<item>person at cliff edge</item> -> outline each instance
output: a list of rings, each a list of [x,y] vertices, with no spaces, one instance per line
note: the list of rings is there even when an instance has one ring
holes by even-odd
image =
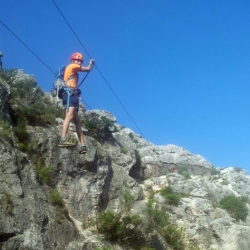
[[[62,103],[66,110],[65,117],[62,127],[61,139],[58,147],[71,147],[76,145],[71,143],[66,140],[66,136],[71,120],[75,121],[76,131],[77,135],[81,145],[79,153],[83,154],[87,152],[87,149],[84,140],[84,136],[82,131],[81,126],[80,120],[78,114],[79,104],[79,100],[81,92],[78,88],[78,79],[79,77],[78,72],[90,72],[94,65],[94,61],[92,58],[89,62],[88,66],[82,66],[84,59],[83,54],[76,52],[71,55],[70,60],[70,64],[65,68],[64,75],[64,80],[67,85],[67,91],[63,92]]]
[[[3,56],[3,54],[0,50],[0,71],[4,70],[3,69],[2,64],[2,60],[1,59]]]

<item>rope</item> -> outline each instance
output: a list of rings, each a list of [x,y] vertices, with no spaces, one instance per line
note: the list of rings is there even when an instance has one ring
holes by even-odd
[[[37,59],[41,62],[54,74],[55,74],[51,68],[38,56],[21,40],[15,33],[11,30],[0,20],[0,21],[6,28],[7,29],[23,44]]]

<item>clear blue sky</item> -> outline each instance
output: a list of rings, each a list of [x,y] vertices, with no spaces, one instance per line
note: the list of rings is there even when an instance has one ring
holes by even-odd
[[[200,154],[217,167],[238,166],[250,171],[250,46],[250,1],[214,0],[195,0],[191,1],[165,0],[103,0],[79,1],[54,0],[82,43],[83,48],[51,0],[37,1],[23,0],[21,1],[1,1],[1,21],[6,25],[40,58],[54,71],[62,64],[67,64],[72,53],[78,51],[85,55],[85,66],[90,59],[87,53],[94,59],[100,72],[95,68],[89,75],[81,87],[83,99],[91,109],[107,110],[116,116],[118,123],[130,128],[135,132],[144,136],[149,141],[157,145],[172,144],[182,147],[195,154]],[[38,85],[46,91],[50,91],[53,81],[53,73],[42,63],[12,34],[0,22],[0,50],[4,53],[3,66],[8,69],[12,68],[23,69],[26,73],[35,75]],[[109,87],[110,85],[136,124],[132,121]]]

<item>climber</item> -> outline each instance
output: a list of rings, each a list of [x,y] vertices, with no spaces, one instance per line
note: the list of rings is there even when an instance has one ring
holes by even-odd
[[[84,59],[81,53],[76,52],[72,54],[70,60],[70,64],[66,68],[64,74],[64,80],[68,87],[69,92],[64,92],[62,100],[62,103],[66,110],[65,117],[62,127],[61,139],[58,147],[73,147],[77,145],[71,143],[66,140],[66,136],[71,120],[75,121],[76,131],[77,135],[80,142],[81,146],[79,153],[83,154],[87,152],[87,150],[84,141],[84,136],[82,131],[81,126],[80,120],[78,114],[79,105],[80,91],[78,88],[78,72],[90,72],[94,65],[94,61],[92,58],[87,66],[82,66]],[[68,98],[69,94],[69,102],[67,105]],[[68,109],[65,107],[68,106]],[[72,74],[74,77],[72,78]]]
[[[3,54],[0,50],[0,71],[4,70],[3,69],[2,66],[2,62],[1,58],[3,57]]]

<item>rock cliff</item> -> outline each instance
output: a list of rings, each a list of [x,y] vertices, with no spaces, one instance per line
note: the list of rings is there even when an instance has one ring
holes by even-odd
[[[230,250],[250,250],[250,218],[249,214],[250,177],[245,170],[233,167],[222,169],[213,166],[201,156],[192,154],[187,150],[174,145],[157,146],[150,143],[134,132],[117,124],[115,116],[106,111],[98,110],[85,111],[83,106],[80,113],[83,121],[83,129],[88,150],[86,155],[78,155],[78,148],[58,148],[58,142],[61,129],[62,119],[57,116],[55,124],[43,122],[26,124],[22,143],[15,116],[15,104],[9,101],[11,97],[11,90],[8,80],[14,86],[24,81],[33,82],[35,88],[35,81],[33,77],[25,74],[21,71],[17,71],[10,77],[0,77],[0,114],[1,122],[0,131],[1,135],[0,142],[0,249],[66,249],[70,250],[77,249],[132,249],[118,241],[116,242],[109,241],[98,231],[94,222],[96,217],[103,211],[110,211],[118,213],[140,214],[142,219],[149,200],[153,201],[155,205],[167,214],[172,225],[182,228],[183,236],[186,248],[177,247],[161,235],[161,231],[149,230],[144,232],[146,246],[137,249],[207,249]],[[221,200],[229,196],[244,198],[247,211],[244,220],[238,219],[219,205]],[[174,205],[166,202],[166,197],[162,196],[160,191],[167,187],[171,187],[174,193],[179,195],[180,199],[178,203]],[[128,191],[134,201],[125,213],[123,196]],[[52,93],[46,93],[42,96],[56,106],[56,101]],[[73,123],[68,134],[72,140],[77,138]],[[189,244],[195,243],[195,247],[188,248]]]

